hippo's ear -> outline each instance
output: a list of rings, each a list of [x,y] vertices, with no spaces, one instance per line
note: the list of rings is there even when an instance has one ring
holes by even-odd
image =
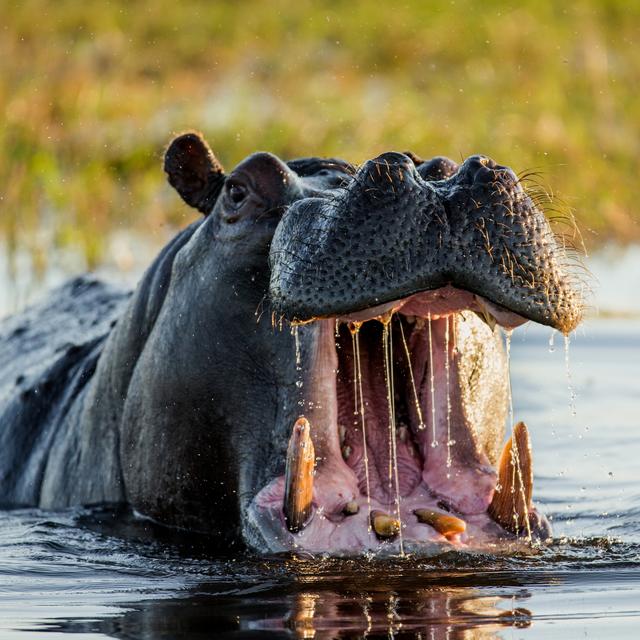
[[[224,183],[225,177],[224,170],[200,134],[193,132],[189,132],[176,137],[169,146],[165,154],[164,163],[164,170],[167,174],[169,183],[175,188],[185,202],[206,215],[211,212]]]

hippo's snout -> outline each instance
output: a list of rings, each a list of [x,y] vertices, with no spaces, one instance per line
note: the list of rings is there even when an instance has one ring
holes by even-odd
[[[276,309],[290,319],[302,320],[348,314],[449,285],[473,293],[506,310],[568,334],[578,323],[582,314],[582,301],[567,270],[564,252],[558,245],[548,222],[523,188],[514,171],[484,156],[470,156],[459,168],[451,161],[438,160],[426,171],[405,154],[390,151],[364,163],[345,187],[309,201],[302,199],[292,205],[278,227],[271,248],[271,298]],[[428,175],[453,173],[444,179],[428,180]]]

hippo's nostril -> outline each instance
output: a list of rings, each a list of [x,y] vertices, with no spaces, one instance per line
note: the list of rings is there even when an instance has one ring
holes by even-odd
[[[457,163],[446,157],[438,156],[423,162],[417,167],[417,171],[422,178],[427,181],[436,181],[445,179],[451,177],[458,171],[459,167]]]
[[[397,152],[386,152],[373,159],[366,162],[361,166],[356,175],[356,184],[360,180],[364,180],[379,188],[386,187],[390,184],[396,186],[414,178],[417,174],[414,163],[407,155]]]
[[[492,159],[486,156],[476,155],[467,159],[464,164],[465,173],[472,184],[479,185],[490,185],[500,181],[504,185],[517,185],[518,179],[514,172],[510,168],[498,164]]]

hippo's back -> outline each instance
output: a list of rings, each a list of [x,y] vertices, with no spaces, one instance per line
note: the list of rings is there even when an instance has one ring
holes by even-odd
[[[130,294],[89,276],[81,276],[52,291],[44,301],[0,322],[0,503],[7,505],[38,505],[40,487],[48,452],[58,429],[63,427],[65,416],[74,399],[82,392],[93,373],[105,340],[123,309]]]

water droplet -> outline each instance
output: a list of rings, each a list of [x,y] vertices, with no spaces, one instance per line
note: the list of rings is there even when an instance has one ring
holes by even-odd
[[[567,334],[564,338],[565,360],[566,375],[569,394],[569,406],[572,417],[577,415],[575,402],[576,398],[570,366],[569,355],[569,349],[570,339]]]

